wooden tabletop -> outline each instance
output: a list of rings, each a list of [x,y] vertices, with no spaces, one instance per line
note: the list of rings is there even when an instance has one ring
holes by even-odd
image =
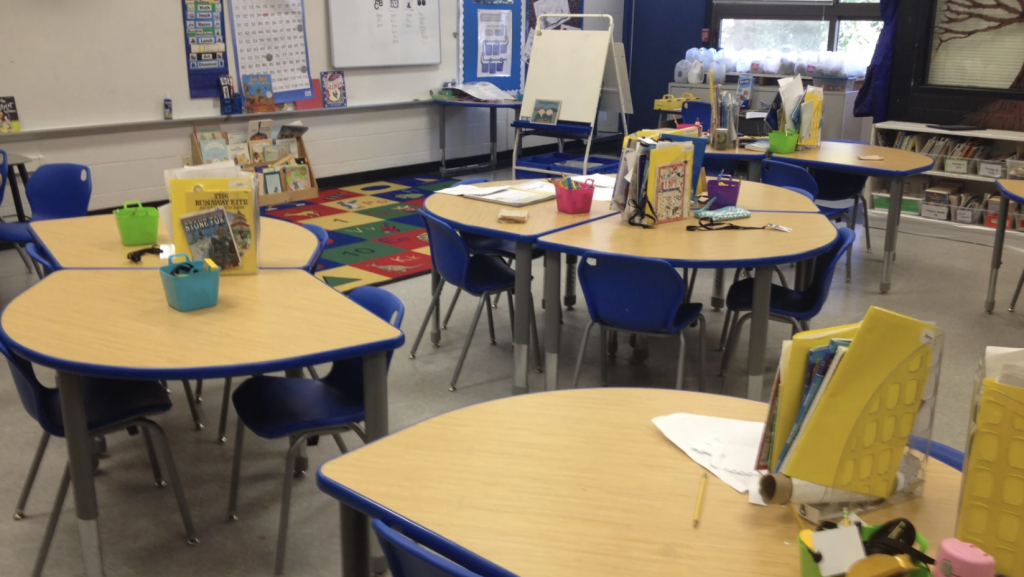
[[[24,357],[46,366],[94,376],[164,379],[252,375],[387,350],[400,346],[404,337],[401,332],[303,270],[263,270],[254,275],[221,276],[218,306],[184,313],[171,308],[166,301],[158,270],[92,270],[72,269],[55,272],[15,298],[3,312],[0,322],[6,340]]]
[[[25,156],[13,153],[8,153],[7,156],[8,166],[15,166],[21,164],[26,164],[32,161],[32,159]]]
[[[659,389],[593,388],[539,393],[507,398],[475,405],[430,419],[322,465],[321,484],[330,493],[334,483],[373,502],[365,505],[372,517],[383,508],[417,523],[522,577],[598,577],[694,575],[746,575],[791,577],[799,574],[797,527],[787,508],[757,506],[714,476],[709,475],[699,528],[691,527],[702,468],[666,439],[650,420],[654,417],[683,412],[763,422],[768,405],[733,397]],[[907,517],[935,548],[942,539],[953,536],[961,474],[935,460],[929,461],[923,497],[861,516],[874,523]]]
[[[862,144],[831,142],[826,141],[818,148],[813,148],[788,154],[773,154],[773,156],[803,166],[834,169],[839,171],[880,176],[906,176],[930,170],[934,164],[934,160],[922,154],[892,148]],[[861,160],[859,156],[881,155],[882,160]]]
[[[528,223],[499,223],[497,219],[498,213],[503,209],[514,208],[504,205],[440,193],[430,195],[424,206],[429,212],[451,224],[454,228],[522,242],[533,242],[538,236],[595,219],[610,216],[608,201],[593,201],[590,213],[578,214],[568,214],[557,211],[556,200],[521,207],[529,213]],[[489,182],[476,185],[482,187],[511,185],[525,180],[517,181]]]
[[[126,254],[145,247],[126,247],[122,245],[113,213],[91,216],[32,222],[31,227],[35,237],[56,261],[59,268],[155,268],[166,264],[166,258],[148,254],[143,256],[141,263],[136,265],[127,259]],[[260,217],[261,268],[301,268],[306,267],[317,248],[317,240],[314,234],[298,225],[278,219]],[[161,220],[159,224],[158,244],[166,246],[165,257],[175,253],[175,247]]]
[[[1019,203],[1024,203],[1024,180],[1000,179],[996,181],[997,188],[1005,195],[1011,199]]]
[[[740,182],[740,191],[737,203],[738,207],[753,211],[774,211],[789,212],[787,211],[818,213],[820,208],[807,197],[799,193],[783,188],[745,180]]]
[[[756,158],[765,158],[767,154],[767,151],[758,151],[752,150],[742,147],[738,147],[726,150],[716,150],[710,147],[705,149],[705,156],[720,157],[733,157]]]
[[[599,220],[541,237],[537,243],[538,247],[578,255],[591,251],[664,259],[678,267],[723,268],[766,266],[803,260],[826,251],[837,235],[835,226],[820,214],[796,212],[752,212],[750,218],[731,221],[740,226],[763,226],[770,222],[792,228],[792,232],[787,233],[770,230],[686,231],[687,225],[698,225],[696,218],[659,225],[651,230],[623,223],[619,216]]]

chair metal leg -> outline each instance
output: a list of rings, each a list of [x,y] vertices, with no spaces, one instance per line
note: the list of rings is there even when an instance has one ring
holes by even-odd
[[[34,269],[39,279],[42,280],[45,276],[44,270],[38,262],[33,261],[33,263]]]
[[[783,272],[779,266],[775,265],[773,268],[778,275],[780,280],[781,285],[785,288],[788,288],[788,283],[786,278]]]
[[[1021,292],[1022,286],[1024,286],[1024,270],[1019,279],[1013,296],[1009,308],[1009,312],[1014,312],[1015,306],[1019,296]]]
[[[243,442],[245,426],[240,418],[236,418],[237,423],[236,430],[236,439],[233,457],[231,479],[229,489],[229,504],[227,517],[228,521],[235,521],[238,519],[237,514],[238,489],[243,446]],[[429,313],[427,317],[429,320]]]
[[[166,484],[162,477],[161,471],[158,459],[156,455],[149,430],[145,427],[142,427],[142,431],[144,443],[151,466],[152,471],[154,478],[154,483],[156,487],[163,488]]]
[[[24,518],[24,510],[36,476],[51,435],[44,431],[41,437],[24,483],[22,491],[19,497],[13,517],[16,521]]]
[[[474,333],[484,306],[488,303],[486,297],[488,293],[484,293],[480,298],[470,326],[466,338],[463,348],[450,384],[449,390],[453,392],[456,391],[456,384],[462,368]]]
[[[158,381],[168,394],[172,393],[167,384],[167,381],[161,380],[162,381]]]
[[[719,376],[725,376],[729,368],[736,349],[743,324],[747,321],[751,319],[752,315],[749,311],[741,316],[737,310],[732,327],[730,331],[729,341],[723,356],[722,365]]]
[[[588,323],[584,331],[578,355],[572,383],[573,388],[577,388],[585,351],[588,338],[591,330],[595,323],[591,319]],[[603,357],[606,354],[604,349],[602,347],[599,352]]]
[[[282,495],[275,566],[275,575],[283,575],[285,556],[290,508],[290,503],[294,464],[299,449],[305,442],[307,436],[301,435],[290,447],[287,454]]]
[[[65,467],[51,513],[49,517],[43,540],[38,553],[32,573],[32,577],[40,577],[42,572],[61,512],[67,494],[71,479],[70,474],[70,463]]]
[[[602,386],[606,386],[608,382],[608,371],[609,367],[608,356],[604,354],[600,354],[600,373]],[[608,328],[601,324],[600,329],[600,339],[601,345],[600,350],[606,350],[608,345]]]
[[[203,379],[197,379],[195,389],[195,398],[196,404],[201,404],[203,401],[202,397],[203,383]]]
[[[726,345],[729,332],[734,311],[730,309],[726,309],[726,314],[721,333],[720,341],[718,351],[724,351]]]
[[[872,253],[871,247],[869,219],[867,201],[862,191],[859,199],[864,208],[863,213],[864,229],[866,248],[866,253]]]
[[[490,345],[496,345],[496,340],[494,326],[493,315],[492,311],[493,307],[491,303],[491,296],[488,294],[486,298],[487,302],[486,308],[487,312],[487,317],[490,341]],[[495,301],[499,300],[501,299],[496,298]]]
[[[443,320],[441,324],[441,329],[446,330],[449,321],[462,290],[461,288],[456,288],[456,290],[451,301]]]
[[[189,380],[182,380],[187,402],[196,430],[201,430],[205,428],[195,400]]]
[[[803,331],[809,331],[810,329],[808,320],[799,320],[799,323]]]
[[[698,391],[704,391],[704,365],[706,349],[706,322],[703,315],[699,314],[697,318],[699,334],[699,348],[698,369],[699,373],[698,378]]]
[[[685,359],[686,349],[684,330],[680,330],[678,336],[680,345],[679,346],[679,357],[677,363],[677,371],[675,388],[682,391],[683,385],[684,363]]]
[[[535,307],[532,297],[530,300],[530,321],[532,333],[532,342],[536,365],[535,370],[538,373],[543,373],[543,368],[542,364],[543,360],[540,349],[540,344],[535,312]]]
[[[199,542],[187,503],[183,488],[170,447],[169,441],[163,429],[156,423],[148,419],[141,419],[140,424],[145,428],[149,428],[158,438],[158,446],[163,458],[165,467],[169,476],[171,487],[174,492],[176,500],[186,533],[187,544],[196,546]]]
[[[219,443],[226,443],[226,431],[230,402],[231,384],[231,376],[225,379],[222,400],[222,404],[220,410],[220,415],[217,439]],[[308,367],[311,371],[313,367]]]
[[[442,289],[445,283],[442,278],[439,282],[436,288],[428,309],[413,345],[409,357],[411,359],[415,359],[415,354],[427,327],[430,322],[431,317],[435,309],[438,305]]]
[[[508,302],[509,310],[510,328],[512,335],[513,341],[515,337],[515,312],[513,295],[512,291],[507,291],[506,294]]]
[[[33,272],[34,269],[33,266],[34,261],[30,258],[23,246],[17,243],[13,243],[14,246],[20,257],[21,257],[29,272]]]
[[[783,317],[786,321],[790,323],[792,327],[791,335],[794,335],[803,330],[801,325],[797,319],[790,317]]]
[[[348,449],[340,434],[336,432],[331,435],[342,454],[348,453]]]
[[[309,374],[311,378],[315,380],[319,380],[319,376],[317,371],[316,371],[315,367],[311,366],[307,366],[306,370]]]

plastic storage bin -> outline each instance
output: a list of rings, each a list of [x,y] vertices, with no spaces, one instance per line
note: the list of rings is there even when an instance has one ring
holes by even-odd
[[[920,215],[921,211],[922,198],[910,197],[902,197],[901,208],[901,212],[909,214]],[[887,193],[872,193],[873,199],[873,208],[880,210],[888,210],[890,197]]]
[[[1020,160],[1007,160],[1006,163],[1007,171],[1006,176],[1010,179],[1024,180],[1024,161]]]
[[[795,151],[798,140],[798,133],[789,129],[786,132],[776,131],[769,132],[769,146],[770,152],[782,154],[791,153]]]
[[[548,170],[555,173],[581,175],[583,174],[583,155],[556,152],[547,154],[518,159],[518,166],[514,178],[518,179],[531,178],[551,178],[552,173],[535,172],[528,169]],[[587,174],[617,174],[619,170],[619,159],[591,155],[587,160]]]
[[[559,182],[555,182],[556,198],[557,208],[559,212],[570,214],[575,214],[590,213],[594,191],[593,180],[587,180],[585,184],[581,184],[581,188],[577,189],[572,189],[566,188]]]
[[[821,77],[815,76],[812,80],[812,86],[820,87],[825,91],[846,92],[854,89],[856,79],[853,77]]]
[[[1002,161],[979,160],[977,164],[977,172],[979,176],[997,179],[1006,177],[1006,163]]]
[[[189,260],[189,256],[181,252],[170,257],[167,265],[160,267],[161,280],[168,304],[173,308],[181,312],[186,312],[215,306],[218,301],[220,268],[215,265],[211,265],[201,260]],[[184,264],[192,265],[193,269],[191,273],[175,275],[173,271],[178,267]]]
[[[113,210],[123,246],[153,245],[158,241],[159,211],[154,207],[145,207],[138,201],[129,201],[124,203],[123,208]]]
[[[707,195],[709,199],[714,198],[715,202],[713,203],[712,208],[716,209],[725,207],[736,206],[740,189],[740,180],[735,180],[731,177],[722,178],[708,179],[707,183],[708,191]]]

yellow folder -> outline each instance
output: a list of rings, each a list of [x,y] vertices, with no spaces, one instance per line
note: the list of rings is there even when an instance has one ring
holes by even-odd
[[[882,497],[892,494],[899,465],[921,403],[931,364],[935,327],[907,316],[876,307],[871,307],[830,382],[824,387],[815,410],[807,415],[807,425],[782,465],[782,471],[792,477],[839,489]]]
[[[964,470],[964,477],[956,533],[958,539],[975,545],[996,558],[996,573],[1007,575],[1024,575],[1024,555],[1019,554],[1024,540],[1021,524],[1024,517],[1024,389],[985,379],[976,402],[978,410],[974,412],[973,433],[970,437]]]

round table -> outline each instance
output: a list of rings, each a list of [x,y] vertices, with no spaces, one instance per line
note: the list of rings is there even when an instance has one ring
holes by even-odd
[[[797,527],[787,508],[757,506],[713,475],[709,475],[699,528],[691,524],[703,469],[672,444],[650,420],[655,417],[681,412],[764,422],[768,405],[731,397],[660,389],[600,388],[568,390],[507,398],[471,406],[429,419],[366,447],[325,463],[318,473],[318,485],[348,508],[398,526],[415,523],[519,576],[604,577],[686,575],[749,575],[791,577],[799,574]],[[934,546],[954,533],[961,474],[931,459],[922,497],[862,515],[870,523],[905,516]],[[343,558],[359,554],[344,535]]]
[[[254,275],[222,275],[217,306],[182,314],[168,306],[157,270],[106,270],[70,269],[54,272],[18,296],[5,308],[0,319],[3,340],[17,354],[33,362],[56,369],[86,575],[103,575],[92,467],[92,442],[87,431],[80,375],[122,379],[162,380],[243,376],[286,370],[362,355],[367,438],[380,439],[388,433],[386,353],[404,343],[403,333],[303,270],[264,270]]]

